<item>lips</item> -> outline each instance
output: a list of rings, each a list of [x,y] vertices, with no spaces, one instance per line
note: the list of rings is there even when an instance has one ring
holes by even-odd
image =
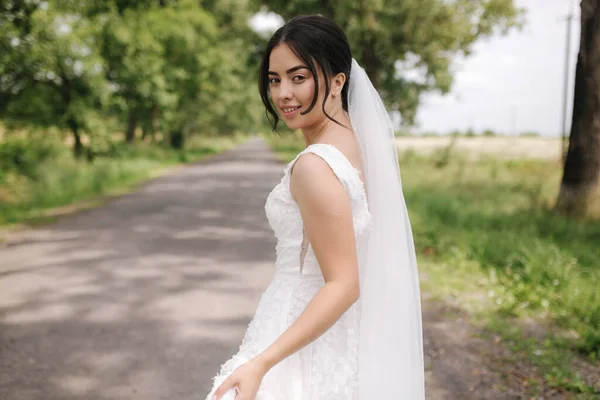
[[[301,107],[302,106],[287,106],[285,107],[281,107],[281,109],[284,115],[289,116],[293,114],[298,111]]]

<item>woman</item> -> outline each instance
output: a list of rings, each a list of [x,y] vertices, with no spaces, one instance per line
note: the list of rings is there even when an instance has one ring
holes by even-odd
[[[289,128],[302,130],[307,147],[285,168],[283,178],[270,194],[265,205],[267,216],[277,238],[277,259],[275,276],[261,299],[238,353],[224,364],[207,399],[240,400],[402,400],[424,400],[423,357],[419,284],[413,241],[401,187],[392,123],[378,95],[364,71],[352,57],[346,34],[333,22],[321,16],[301,16],[291,20],[278,30],[268,43],[260,69],[259,86],[262,99],[276,126],[280,116]]]

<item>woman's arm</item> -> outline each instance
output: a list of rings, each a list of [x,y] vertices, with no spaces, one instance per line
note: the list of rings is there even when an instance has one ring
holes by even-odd
[[[301,156],[295,163],[291,177],[290,186],[292,194],[299,206],[307,235],[321,269],[325,283],[295,322],[268,348],[254,359],[261,362],[267,370],[315,340],[330,328],[359,297],[359,274],[356,252],[352,213],[350,202],[343,186],[325,161],[316,155],[308,153]]]
[[[296,161],[290,183],[291,192],[299,206],[307,235],[321,269],[325,283],[298,318],[269,348],[234,371],[216,390],[213,399],[219,400],[229,389],[237,388],[235,399],[254,400],[264,376],[273,366],[310,343],[327,331],[359,297],[359,276],[350,201],[341,183],[324,160],[314,154],[308,153],[303,155]]]

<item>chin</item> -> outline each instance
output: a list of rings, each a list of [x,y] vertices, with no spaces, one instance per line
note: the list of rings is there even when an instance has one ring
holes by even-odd
[[[297,124],[289,123],[291,124],[285,123],[284,123],[288,129],[293,130],[299,129],[298,128],[296,125]]]
[[[294,130],[300,130],[306,128],[310,126],[315,123],[311,119],[303,118],[305,116],[299,116],[300,118],[297,117],[290,120],[286,120],[286,119],[280,117],[280,119],[289,129]]]
[[[299,129],[301,128],[301,124],[295,121],[292,121],[288,122],[284,120],[283,121],[285,125],[286,125],[288,129],[293,130]]]

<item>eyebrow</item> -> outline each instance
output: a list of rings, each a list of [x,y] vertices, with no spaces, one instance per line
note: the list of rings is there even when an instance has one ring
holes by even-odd
[[[301,69],[308,69],[308,67],[303,65],[298,65],[287,70],[286,73],[289,74],[297,71]],[[268,74],[271,75],[280,75],[277,73],[272,71],[268,71]]]

